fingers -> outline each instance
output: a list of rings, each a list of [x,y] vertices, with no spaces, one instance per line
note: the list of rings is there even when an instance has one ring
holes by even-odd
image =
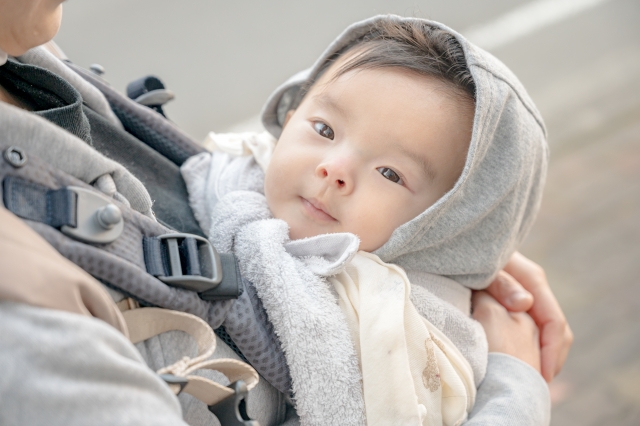
[[[510,313],[510,315],[519,325],[522,334],[529,336],[531,336],[531,340],[532,344],[528,351],[519,352],[519,358],[526,362],[539,372],[542,374],[542,351],[538,344],[540,340],[540,332],[533,319],[527,313],[521,312],[514,313]]]
[[[535,295],[535,303],[529,313],[541,329],[541,335],[542,375],[549,383],[563,366],[573,341],[573,335],[565,317],[555,297],[549,288],[546,286],[539,288]]]
[[[549,382],[560,372],[565,362],[574,339],[573,334],[567,323],[552,322],[545,325],[541,331],[541,356],[542,368],[541,372],[546,381]]]
[[[478,291],[473,294],[474,311],[473,316],[484,328],[490,352],[497,352],[509,354],[529,364],[538,371],[540,371],[541,360],[540,355],[540,340],[538,328],[532,318],[524,312],[510,312],[498,302],[486,291]]]
[[[473,312],[473,316],[477,321],[483,322],[482,320],[487,318],[493,313],[497,310],[502,310],[506,309],[499,304],[487,291],[474,291],[472,297]]]
[[[535,295],[536,292],[541,288],[549,287],[544,269],[534,262],[524,256],[520,252],[515,252],[511,257],[504,270],[528,291]]]
[[[533,319],[527,313],[521,312],[514,313],[509,313],[510,317],[516,321],[526,332],[532,334],[537,342],[540,338],[539,335],[539,330]]]
[[[542,375],[547,381],[551,381],[556,374],[562,369],[573,341],[573,335],[562,310],[549,285],[544,269],[521,254],[516,252],[505,267],[505,271],[533,295],[534,302],[528,312],[540,329],[541,361]]]
[[[526,290],[517,280],[504,270],[501,270],[486,291],[507,309],[514,312],[524,312],[529,310],[534,303],[534,299],[531,293]]]

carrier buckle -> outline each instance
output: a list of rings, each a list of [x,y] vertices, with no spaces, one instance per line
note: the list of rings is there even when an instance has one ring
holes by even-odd
[[[172,233],[154,237],[145,237],[143,241],[145,260],[148,272],[167,284],[200,293],[218,286],[222,280],[222,267],[220,257],[211,243],[206,239],[196,235],[184,233]]]
[[[154,76],[145,76],[130,83],[127,87],[127,94],[129,98],[140,104],[155,110],[166,118],[165,112],[163,110],[162,106],[176,97],[171,91],[166,89],[164,85],[160,79]]]
[[[219,402],[208,407],[210,411],[217,417],[221,425],[228,426],[259,426],[258,421],[252,419],[247,415],[246,400],[248,393],[248,388],[244,381],[239,380],[227,386],[235,392]]]
[[[105,244],[113,242],[122,234],[124,227],[124,223],[120,209],[107,197],[101,194],[96,191],[74,186],[69,186],[65,188],[76,195],[75,213],[76,221],[75,226],[64,225],[60,227],[61,232],[77,240],[89,243],[100,244]]]

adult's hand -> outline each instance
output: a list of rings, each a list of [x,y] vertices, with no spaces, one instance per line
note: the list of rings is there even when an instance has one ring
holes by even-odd
[[[473,294],[473,304],[474,308],[473,317],[481,323],[486,333],[490,352],[499,352],[513,356],[527,363],[540,372],[540,350],[538,329],[533,320],[526,312],[510,312],[490,295],[485,291],[478,291]]]
[[[559,305],[549,286],[544,270],[538,265],[516,251],[505,267],[487,289],[488,293],[492,295],[499,303],[512,312],[528,312],[535,322],[540,330],[541,370],[543,377],[549,382],[559,373],[566,359],[573,340],[573,334]]]

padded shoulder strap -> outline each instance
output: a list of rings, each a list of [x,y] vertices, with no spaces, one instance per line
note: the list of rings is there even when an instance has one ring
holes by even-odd
[[[61,254],[97,279],[131,297],[146,306],[154,306],[188,312],[207,320],[216,329],[225,318],[228,303],[227,299],[237,297],[242,288],[236,262],[232,254],[222,253],[212,257],[206,240],[192,235],[178,234],[115,200],[106,199],[107,203],[120,212],[117,226],[121,230],[107,240],[86,240],[87,234],[77,232],[82,228],[45,219],[51,216],[48,212],[55,203],[49,203],[48,197],[32,196],[34,191],[24,192],[25,187],[39,189],[38,193],[46,193],[64,188],[90,193],[104,200],[104,195],[70,176],[49,166],[32,155],[26,155],[23,163],[10,162],[4,155],[0,160],[0,189],[5,206],[13,211]],[[98,210],[82,208],[80,196],[76,205],[76,215],[79,223],[95,228],[94,217]],[[160,239],[161,250],[145,253],[142,241]],[[201,287],[202,277],[221,284],[207,290]],[[160,263],[164,268],[150,269],[150,264],[156,264],[158,254],[162,258]],[[4,153],[9,149],[0,145],[0,151]],[[222,271],[221,282],[218,275],[216,271]],[[107,233],[117,229],[113,227]]]

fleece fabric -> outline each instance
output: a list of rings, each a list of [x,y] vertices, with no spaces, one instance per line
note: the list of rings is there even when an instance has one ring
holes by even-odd
[[[374,253],[384,261],[404,267],[412,283],[430,288],[430,275],[447,277],[468,288],[481,290],[489,284],[530,230],[540,203],[546,172],[548,153],[545,128],[541,116],[523,86],[509,69],[491,54],[472,44],[461,35],[440,23],[427,21],[429,25],[447,31],[460,43],[476,87],[476,103],[472,137],[464,169],[454,187],[431,207],[412,220],[397,228],[388,241]],[[265,128],[277,138],[281,133],[285,115],[300,88],[313,82],[327,59],[369,33],[375,23],[384,20],[400,23],[420,20],[384,14],[351,25],[326,49],[312,67],[293,76],[273,93],[263,109],[262,118]]]
[[[303,425],[321,425],[330,424],[363,425],[366,418],[358,360],[347,322],[338,304],[337,296],[326,278],[340,273],[358,251],[359,240],[355,235],[347,233],[327,234],[300,240],[289,241],[287,222],[272,217],[263,194],[264,173],[252,155],[236,157],[226,153],[217,152],[200,154],[189,159],[181,168],[189,193],[189,201],[196,217],[218,251],[236,254],[243,279],[252,283],[280,342],[289,371],[296,408]],[[446,335],[462,353],[471,366],[476,387],[484,377],[487,360],[487,343],[482,327],[464,312],[420,286],[411,285],[411,301],[421,315]]]

